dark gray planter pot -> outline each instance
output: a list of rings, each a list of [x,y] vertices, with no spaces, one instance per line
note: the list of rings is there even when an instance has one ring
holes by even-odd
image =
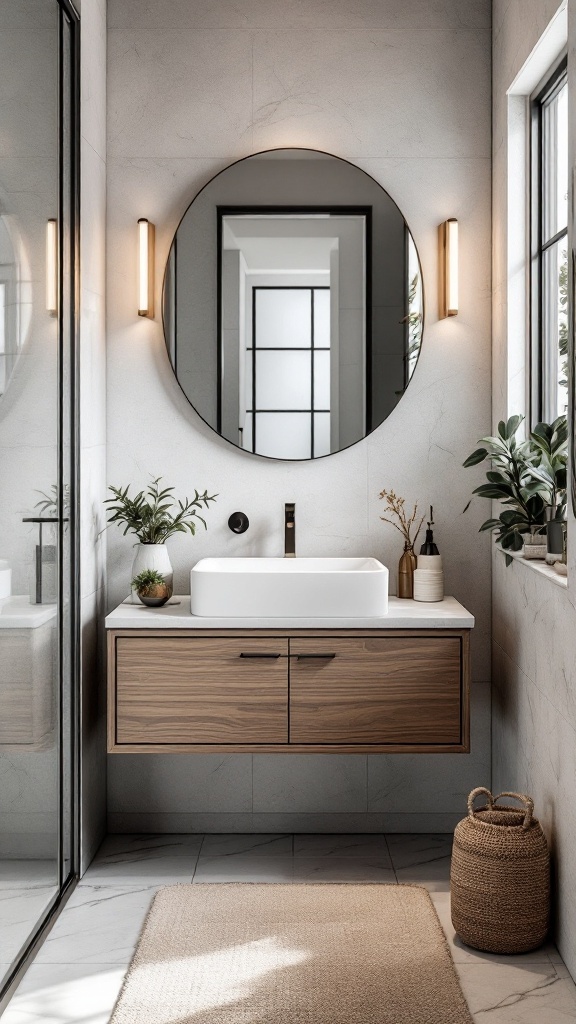
[[[566,525],[565,520],[550,520],[547,524],[547,549],[548,555],[556,555],[559,560],[563,557],[564,549],[564,541]]]

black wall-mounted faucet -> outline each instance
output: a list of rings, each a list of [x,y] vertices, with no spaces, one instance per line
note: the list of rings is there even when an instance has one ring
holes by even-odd
[[[295,503],[285,503],[285,557],[295,557]]]

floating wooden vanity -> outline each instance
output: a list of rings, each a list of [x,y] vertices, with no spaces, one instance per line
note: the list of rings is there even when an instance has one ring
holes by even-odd
[[[189,598],[182,597],[179,604],[155,610],[128,604],[120,605],[106,620],[108,631],[108,748],[110,752],[158,753],[259,752],[273,753],[467,752],[469,748],[470,669],[469,638],[474,618],[452,598],[432,606],[391,599],[390,614],[384,619],[359,620],[352,628],[326,620],[306,620],[306,628],[265,619],[237,628],[237,620],[226,620],[226,629],[209,619],[197,619],[188,614]]]

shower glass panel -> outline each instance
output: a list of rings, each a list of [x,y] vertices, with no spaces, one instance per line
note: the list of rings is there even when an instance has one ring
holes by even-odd
[[[1,990],[5,990],[25,959],[28,950],[72,880],[76,866],[74,717],[76,713],[77,644],[76,543],[75,339],[76,165],[75,147],[76,19],[64,0],[3,0],[0,11],[0,246],[0,564],[9,568],[0,581],[0,958]]]

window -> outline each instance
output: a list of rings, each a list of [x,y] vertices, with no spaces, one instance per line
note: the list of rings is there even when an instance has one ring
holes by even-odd
[[[242,446],[256,453],[278,458],[299,459],[316,458],[330,453],[330,289],[326,287],[281,286],[254,286],[253,293],[252,343],[246,349],[247,420]]]
[[[550,422],[567,412],[568,398],[567,370],[568,366],[568,246],[567,229],[568,207],[568,96],[566,60],[548,79],[533,101],[532,201],[533,205],[532,256],[532,317],[531,402],[533,423],[542,420]]]

